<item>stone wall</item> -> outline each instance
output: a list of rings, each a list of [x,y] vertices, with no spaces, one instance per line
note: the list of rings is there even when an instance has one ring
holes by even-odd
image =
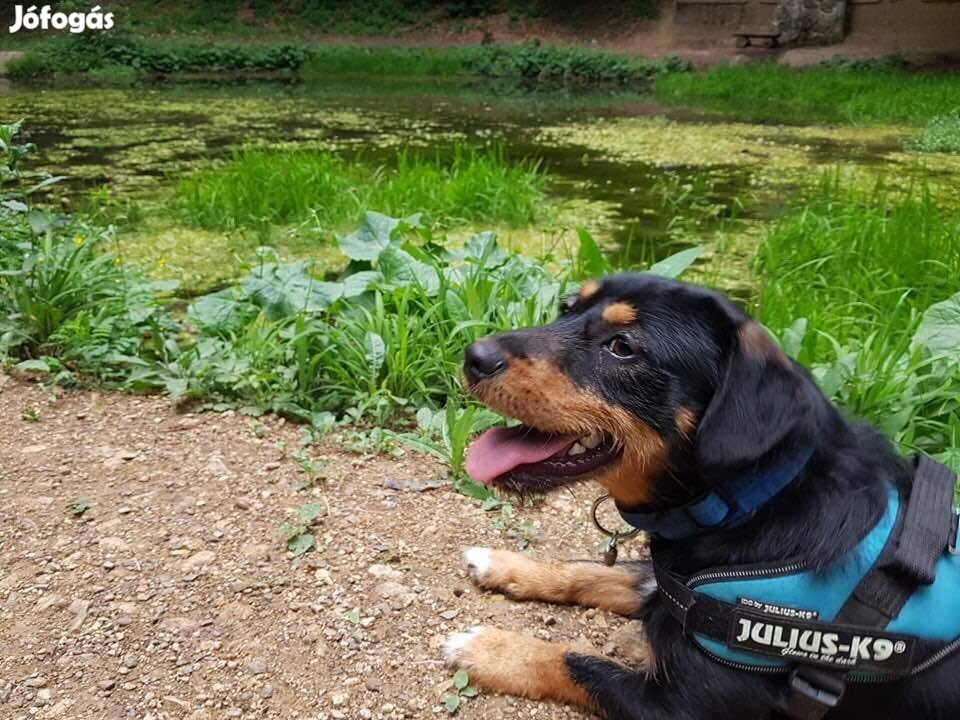
[[[778,0],[775,16],[775,24],[778,31],[782,33],[781,42],[790,45],[828,45],[840,42],[844,39],[846,22],[847,0]]]

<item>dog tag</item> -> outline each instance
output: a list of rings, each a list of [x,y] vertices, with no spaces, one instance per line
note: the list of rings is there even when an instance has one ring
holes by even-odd
[[[603,553],[603,563],[607,566],[612,567],[616,562],[618,555],[618,536],[613,534],[606,543],[606,547]]]

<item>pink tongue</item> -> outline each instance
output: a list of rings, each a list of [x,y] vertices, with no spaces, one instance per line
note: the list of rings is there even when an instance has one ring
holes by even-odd
[[[514,428],[494,428],[483,433],[469,445],[466,463],[466,471],[474,481],[484,484],[488,484],[497,477],[521,465],[542,461],[560,452],[573,444],[576,438],[560,435],[551,435],[534,431],[524,427]]]

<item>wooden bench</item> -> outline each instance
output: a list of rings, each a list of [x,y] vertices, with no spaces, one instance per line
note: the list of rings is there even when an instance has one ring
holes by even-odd
[[[765,47],[772,48],[777,48],[782,33],[770,31],[741,31],[734,34],[738,48],[744,48],[753,46],[753,40],[765,41]]]

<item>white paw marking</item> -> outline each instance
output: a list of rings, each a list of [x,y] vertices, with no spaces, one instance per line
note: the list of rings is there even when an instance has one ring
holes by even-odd
[[[444,659],[448,665],[454,666],[458,664],[466,649],[475,638],[486,629],[484,626],[475,626],[467,631],[451,634],[444,642],[442,648],[442,654]]]
[[[490,567],[492,554],[490,549],[478,547],[469,547],[464,552],[464,559],[467,565],[468,571],[471,577],[478,581],[483,579]]]

